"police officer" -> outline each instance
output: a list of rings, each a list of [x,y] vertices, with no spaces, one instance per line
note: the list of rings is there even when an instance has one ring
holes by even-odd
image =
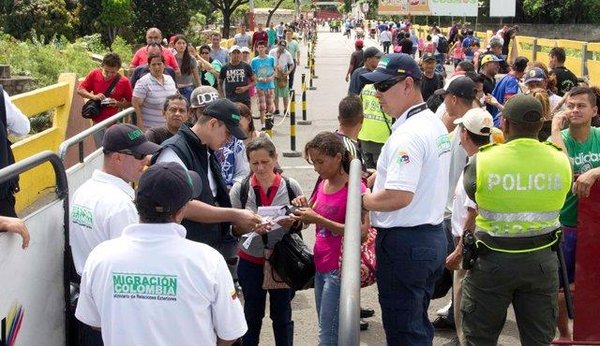
[[[442,226],[444,209],[449,183],[450,143],[447,131],[441,120],[434,115],[423,101],[420,89],[422,73],[414,59],[405,54],[391,54],[382,57],[376,70],[361,76],[367,83],[373,83],[383,111],[396,119],[390,136],[384,145],[377,164],[377,176],[372,194],[363,195],[363,207],[371,212],[372,225],[378,229],[376,244],[378,291],[386,337],[388,345],[431,345],[433,338],[433,328],[428,318],[427,311],[436,281],[441,275],[445,258],[447,240]]]
[[[502,129],[507,139],[506,144],[484,146],[465,170],[464,177],[464,187],[469,197],[477,203],[479,209],[474,232],[478,258],[464,280],[462,301],[463,329],[468,345],[496,345],[505,321],[508,306],[513,303],[522,345],[547,345],[551,343],[555,334],[557,310],[558,272],[558,262],[552,246],[559,240],[559,213],[571,184],[571,168],[567,157],[554,145],[537,141],[537,135],[543,124],[543,109],[541,103],[531,96],[517,95],[509,100],[504,106]]]

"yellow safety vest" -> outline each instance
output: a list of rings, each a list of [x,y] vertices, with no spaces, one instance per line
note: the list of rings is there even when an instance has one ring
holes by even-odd
[[[519,138],[504,144],[494,144],[482,147],[477,155],[476,168],[476,191],[475,196],[479,213],[476,219],[475,235],[478,241],[493,250],[505,252],[524,252],[542,249],[552,245],[557,241],[557,231],[560,225],[558,218],[572,179],[571,167],[567,156],[551,143],[541,143],[535,139]]]
[[[364,119],[363,124],[358,136],[360,140],[378,143],[384,143],[390,137],[392,120],[390,116],[384,113],[381,109],[379,101],[376,96],[376,92],[372,84],[366,84],[361,92]]]

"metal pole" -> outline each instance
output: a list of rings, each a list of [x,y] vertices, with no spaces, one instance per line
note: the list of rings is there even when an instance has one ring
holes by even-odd
[[[305,75],[303,72],[302,77],[302,120],[296,122],[300,125],[311,125],[312,121],[307,120],[307,99],[306,92],[307,88],[306,87]]]
[[[307,58],[306,62],[305,69],[309,69],[310,65],[311,54],[310,45],[310,41],[308,41],[307,50]]]
[[[317,88],[313,86],[314,68],[314,59],[311,59],[309,64],[310,66],[309,70],[310,74],[309,83],[309,90],[316,90]]]
[[[343,242],[343,250],[339,311],[339,345],[350,346],[358,346],[360,342],[360,255],[361,233],[361,194],[360,187],[362,170],[360,160],[354,159],[351,163],[348,190],[346,214]]]
[[[283,157],[300,157],[301,153],[296,150],[296,116],[295,107],[296,103],[295,98],[295,91],[292,90],[291,94],[290,113],[290,149],[292,150],[283,153]]]

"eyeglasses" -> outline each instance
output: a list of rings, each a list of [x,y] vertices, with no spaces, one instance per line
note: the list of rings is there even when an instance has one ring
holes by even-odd
[[[398,77],[400,78],[395,78],[376,83],[374,85],[375,90],[381,93],[385,93],[386,92],[395,85],[400,82],[407,78],[405,77]]]
[[[118,151],[119,153],[127,155],[132,156],[137,160],[142,160],[146,158],[146,155],[144,154],[135,153],[129,150],[125,149],[125,150]]]

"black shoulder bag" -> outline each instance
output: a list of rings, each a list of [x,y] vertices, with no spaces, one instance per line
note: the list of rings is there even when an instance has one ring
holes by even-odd
[[[92,99],[90,99],[83,105],[81,114],[83,118],[89,119],[93,119],[97,117],[100,113],[102,106],[101,101]],[[118,81],[120,80],[120,75],[118,74],[113,80],[106,91],[103,93],[107,98],[111,94]]]

